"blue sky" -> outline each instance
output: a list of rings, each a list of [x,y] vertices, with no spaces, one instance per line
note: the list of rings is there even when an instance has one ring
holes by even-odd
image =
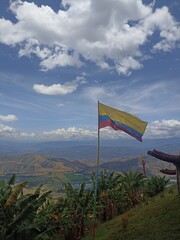
[[[18,0],[0,0],[0,137],[4,138],[28,140],[49,140],[90,139],[95,139],[97,135],[97,101],[121,110],[131,113],[148,122],[148,126],[143,139],[155,138],[180,137],[180,37],[180,0],[169,1],[113,0],[53,0],[24,1]],[[130,138],[126,134],[106,128],[101,130],[103,138]]]

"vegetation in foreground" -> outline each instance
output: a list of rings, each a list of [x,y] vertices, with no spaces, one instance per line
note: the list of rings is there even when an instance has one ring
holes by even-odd
[[[41,186],[36,189],[34,193],[28,194],[24,194],[23,190],[27,184],[26,182],[15,184],[15,175],[8,181],[0,180],[0,239],[5,240],[21,239],[36,240],[56,239],[67,240],[79,239],[91,232],[91,227],[94,217],[96,217],[98,224],[111,220],[116,221],[115,217],[139,205],[142,206],[142,203],[147,202],[147,199],[154,196],[163,191],[168,181],[167,179],[160,177],[145,178],[142,173],[130,171],[118,175],[113,172],[108,172],[104,171],[99,174],[98,185],[98,189],[96,201],[96,216],[94,215],[94,200],[95,178],[95,174],[92,175],[92,189],[87,191],[83,181],[79,189],[73,189],[72,184],[65,184],[65,197],[59,199],[55,201],[50,198],[50,191],[42,193]],[[115,239],[119,239],[117,234],[121,232],[126,236],[131,226],[131,220],[135,215],[131,214],[124,218],[124,228],[119,228],[118,232],[109,230],[108,233],[113,235]],[[113,238],[103,238],[103,233],[103,231],[97,231],[97,236],[102,236],[100,239],[109,239]],[[140,214],[136,221],[141,221]],[[116,225],[121,222],[119,220]],[[132,239],[137,239],[133,237]]]
[[[170,188],[158,195],[150,199],[137,207],[132,209],[108,222],[105,223],[96,228],[95,237],[96,240],[122,240],[152,240],[156,239],[161,240],[169,240],[180,239],[180,198],[175,187],[170,187]],[[93,239],[90,235],[82,239],[87,240]]]

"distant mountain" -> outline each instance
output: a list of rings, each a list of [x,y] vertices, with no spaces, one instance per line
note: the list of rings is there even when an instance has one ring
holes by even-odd
[[[72,160],[60,157],[48,156],[36,153],[16,154],[2,153],[4,154],[0,154],[0,179],[9,179],[15,173],[19,182],[26,181],[29,183],[29,187],[36,187],[41,184],[47,189],[51,189],[55,192],[63,192],[64,187],[64,183],[71,181],[74,187],[78,187],[80,183],[84,180],[91,186],[90,179],[93,172],[96,172],[96,158],[92,161],[84,160]],[[136,156],[130,157],[121,157],[110,160],[100,159],[99,171],[105,170],[112,172],[118,172],[132,170],[142,172],[142,164],[140,156]],[[169,167],[173,169],[175,167],[169,164],[151,157],[152,156],[145,156],[146,170],[148,176],[155,175],[164,175],[160,173],[160,169],[164,168]],[[107,152],[111,153],[109,152],[113,149],[111,148]]]
[[[57,157],[64,158],[72,160],[90,160],[94,161],[97,157],[97,141],[65,141],[43,142],[28,142],[8,141],[4,141],[0,140],[0,154],[22,154],[29,153],[42,154],[46,156],[53,157]],[[101,141],[101,147],[100,145],[101,155],[101,160],[107,160],[114,159],[122,157],[131,157],[143,155],[146,155],[148,150],[152,149],[156,149],[167,152],[172,153],[180,153],[180,138],[170,138],[168,139],[146,139],[141,143],[133,139],[131,140],[120,139],[118,140],[111,140]]]
[[[46,177],[46,175],[54,175],[54,174],[58,176],[65,173],[89,175],[96,171],[96,160],[92,161],[82,160],[70,160],[63,158],[49,157],[44,155],[36,154],[28,153],[30,154],[11,155],[7,154],[5,155],[0,154],[0,176],[11,175],[15,173],[19,176],[27,177],[31,176],[32,177],[42,177],[40,176]],[[135,157],[125,157],[117,158],[113,160],[100,160],[100,171],[104,169],[116,172],[132,170],[142,171],[142,167],[141,156]],[[155,174],[159,174],[159,170],[168,166],[168,168],[170,164],[164,162],[154,158],[150,156],[145,156],[146,168],[149,175]],[[170,167],[172,169],[172,163]]]
[[[72,167],[64,164],[65,160],[65,159],[61,158],[57,159],[50,158],[41,155],[33,154],[23,154],[21,155],[0,155],[0,175],[12,174],[15,173],[19,175],[28,176],[32,176],[36,175],[36,176],[45,174],[49,172],[67,172],[72,171]]]
[[[120,159],[116,161],[110,161],[110,162],[108,161],[104,163],[103,163],[99,166],[104,169],[108,169],[110,171],[118,171],[118,172],[122,171],[135,170],[139,170],[139,166],[140,160],[139,158],[134,158],[130,159],[125,159],[127,160]]]

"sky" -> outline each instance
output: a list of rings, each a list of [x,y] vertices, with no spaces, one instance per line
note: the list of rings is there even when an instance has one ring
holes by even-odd
[[[0,139],[29,140],[75,140],[97,139],[98,101],[110,106],[137,116],[148,124],[143,140],[150,138],[159,138],[180,137],[180,0],[160,0],[156,1],[150,0],[61,0],[29,0],[25,1],[17,0],[0,0]],[[105,128],[101,130],[101,138],[110,139],[132,138],[125,133]]]

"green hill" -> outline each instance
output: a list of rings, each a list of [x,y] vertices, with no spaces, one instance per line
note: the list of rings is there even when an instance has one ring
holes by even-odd
[[[150,199],[149,201],[125,213],[128,215],[128,224],[127,229],[123,227],[122,219],[123,215],[117,217],[112,220],[101,225],[96,228],[95,239],[98,240],[175,240],[180,239],[180,196],[177,194],[176,187],[168,189],[162,194]],[[88,240],[92,239],[92,236],[89,236],[83,239]]]

